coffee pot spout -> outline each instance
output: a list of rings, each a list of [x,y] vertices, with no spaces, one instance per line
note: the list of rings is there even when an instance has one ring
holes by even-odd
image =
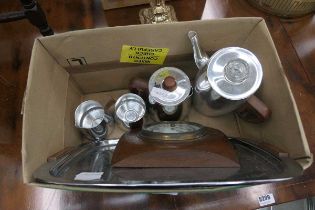
[[[200,47],[197,34],[195,31],[189,31],[188,34],[188,36],[191,42],[194,54],[194,59],[197,66],[199,70],[201,70],[205,67],[206,67],[209,61],[209,57],[204,50]]]

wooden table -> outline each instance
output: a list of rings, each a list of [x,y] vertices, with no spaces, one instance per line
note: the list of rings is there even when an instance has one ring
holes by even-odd
[[[308,169],[303,176],[291,181],[280,183],[259,185],[221,192],[209,193],[193,193],[173,195],[167,194],[120,194],[76,192],[39,188],[22,184],[21,165],[21,126],[22,118],[20,111],[27,78],[31,50],[34,38],[41,34],[25,20],[12,23],[0,24],[0,142],[0,209],[6,210],[17,209],[30,209],[34,210],[51,209],[156,209],[254,209],[259,207],[257,197],[264,194],[273,193],[278,204],[315,195],[315,165]],[[293,20],[284,20],[261,12],[251,6],[244,0],[173,0],[169,3],[174,6],[179,21],[244,16],[263,16],[266,21],[274,41],[297,103],[311,151],[315,154],[315,23],[315,19],[311,16]],[[53,29],[58,33],[74,30],[109,26],[139,24],[138,11],[146,6],[137,6],[107,11],[103,11],[99,0],[63,0],[45,1],[41,0],[41,5],[45,11],[49,22]],[[6,12],[21,9],[18,1],[8,1],[0,0],[0,12]]]

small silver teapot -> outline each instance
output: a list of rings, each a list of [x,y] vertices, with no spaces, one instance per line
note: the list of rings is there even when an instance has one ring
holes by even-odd
[[[210,57],[202,49],[199,44],[199,40],[195,31],[189,31],[188,36],[192,44],[195,62],[199,70],[196,76],[193,97],[193,107],[199,112],[207,116],[219,116],[234,111],[245,103],[249,97],[253,95],[259,87],[262,81],[263,73],[261,64],[257,58],[253,53],[246,49],[238,47],[229,47],[218,50]]]
[[[177,68],[173,67],[164,67],[155,71],[151,76],[148,82],[146,80],[138,78],[134,78],[129,84],[129,90],[143,98],[146,103],[148,112],[150,117],[154,121],[175,121],[184,120],[187,116],[189,112],[191,104],[190,97],[192,93],[192,89],[189,77],[181,70]]]

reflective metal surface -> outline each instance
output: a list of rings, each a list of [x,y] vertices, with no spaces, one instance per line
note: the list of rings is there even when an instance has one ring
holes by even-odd
[[[245,102],[247,98],[254,94],[261,84],[263,75],[262,67],[259,61],[255,55],[247,49],[236,47],[231,47],[220,49],[209,58],[205,51],[200,46],[197,33],[194,31],[189,31],[188,36],[191,42],[194,54],[195,63],[199,70],[196,76],[195,93],[193,96],[193,104],[195,109],[201,113],[208,116],[219,116],[233,111],[241,106]]]
[[[211,56],[208,64],[207,73],[207,77],[209,82],[211,86],[218,94],[227,99],[234,100],[240,100],[245,99],[252,95],[259,87],[261,83],[263,75],[262,68],[261,64],[257,58],[253,53],[246,49],[237,47],[227,47],[219,50]]]
[[[118,140],[114,140],[93,142],[79,146],[75,152],[66,155],[61,159],[44,164],[35,171],[33,176],[37,182],[61,185],[88,187],[117,188],[148,188],[152,189],[169,188],[177,188],[194,189],[194,187],[204,187],[229,185],[252,184],[272,182],[287,180],[302,174],[302,168],[293,160],[287,157],[279,158],[260,148],[241,139],[229,138],[237,153],[240,161],[241,169],[229,177],[224,177],[224,168],[184,168],[180,169],[176,168],[138,168],[134,169],[122,168],[112,168],[110,164],[112,155]],[[74,179],[80,172],[103,172],[101,177],[97,180],[79,181]],[[198,178],[191,179],[193,173],[195,178],[197,173]]]
[[[122,122],[124,126],[128,128],[130,127],[130,123],[134,123],[137,122],[142,119],[145,114],[146,110],[146,108],[144,100],[139,96],[135,94],[131,93],[128,93],[123,95],[116,101],[115,105],[115,109],[116,117]]]
[[[144,126],[139,136],[144,139],[152,139],[160,141],[176,141],[191,140],[195,139],[195,140],[205,135],[207,131],[205,127],[199,124],[191,122],[179,121],[170,122],[168,121],[163,121],[165,122],[152,123],[148,125]]]
[[[313,0],[282,0],[280,4],[278,0],[248,0],[249,3],[265,12],[287,18],[292,18],[299,17],[304,15],[309,14],[315,11],[315,1]]]
[[[213,117],[223,115],[229,113],[233,111],[244,103],[247,100],[230,100],[223,97],[216,92],[211,86],[208,80],[207,73],[206,71],[202,72],[200,71],[197,75],[196,81],[195,88],[194,87],[195,94],[193,94],[193,105],[196,110],[204,115]]]
[[[139,13],[140,21],[143,24],[150,24],[165,23],[177,21],[176,15],[173,6],[165,4],[165,0],[150,0],[150,8],[141,9]]]
[[[100,124],[100,123],[103,119],[104,113],[104,109],[102,105],[99,102],[91,100],[90,100],[82,102],[76,109],[75,112],[75,126],[79,128],[84,128],[89,129],[95,127]]]
[[[184,101],[189,96],[191,89],[191,85],[189,77],[181,70],[177,68],[171,67],[163,67],[154,72],[151,76],[149,80],[149,89],[151,102],[155,102],[164,106],[174,106],[178,105]],[[167,78],[173,78],[174,82],[174,89],[170,91],[164,87],[164,83]]]
[[[194,31],[189,31],[188,34],[188,36],[192,44],[193,51],[194,53],[194,57],[195,63],[199,70],[203,70],[208,64],[210,58],[207,54],[200,46],[198,36],[196,32]]]
[[[151,76],[149,80],[149,102],[151,106],[149,107],[149,111],[151,119],[158,122],[163,121],[174,121],[183,120],[188,116],[189,110],[191,106],[191,102],[190,97],[193,91],[191,85],[190,80],[186,73],[179,69],[174,67],[163,67],[154,72]]]
[[[75,126],[80,129],[81,133],[82,133],[86,136],[85,137],[91,140],[104,140],[113,129],[114,123],[113,117],[109,114],[110,113],[105,112],[104,108],[99,102],[91,100],[90,100],[82,102],[76,109],[75,112]]]

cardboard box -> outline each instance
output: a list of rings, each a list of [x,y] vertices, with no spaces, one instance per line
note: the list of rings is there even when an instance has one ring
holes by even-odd
[[[129,81],[133,78],[139,76],[147,78],[162,65],[146,65],[126,63],[119,63],[122,45],[128,45],[169,48],[169,53],[163,66],[174,66],[184,70],[192,79],[197,72],[193,58],[191,45],[187,35],[188,30],[194,30],[199,34],[201,46],[207,51],[211,51],[230,46],[239,46],[248,49],[254,53],[262,63],[264,74],[263,82],[257,94],[273,111],[272,120],[260,125],[247,123],[230,114],[221,117],[209,118],[201,115],[192,109],[188,120],[196,122],[222,130],[229,136],[242,137],[258,142],[265,142],[273,145],[289,153],[291,157],[297,159],[304,169],[310,166],[312,162],[312,158],[297,108],[274,45],[264,20],[260,18],[232,18],[201,21],[181,22],[177,23],[150,25],[140,25],[95,29],[70,32],[36,39],[34,44],[30,66],[24,108],[22,157],[24,182],[36,184],[32,178],[33,171],[46,161],[47,157],[68,146],[78,145],[81,141],[79,131],[74,126],[74,110],[81,101],[89,99],[97,100],[104,103],[112,96],[117,98],[121,93],[125,92]],[[111,137],[118,137],[123,133],[117,128]],[[57,187],[50,184],[49,187]]]

